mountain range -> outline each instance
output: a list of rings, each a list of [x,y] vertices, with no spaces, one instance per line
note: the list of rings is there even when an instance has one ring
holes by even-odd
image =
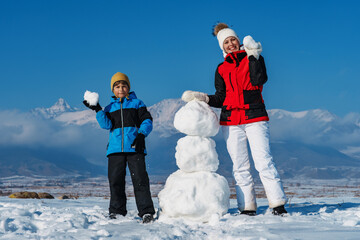
[[[108,132],[99,128],[93,110],[71,108],[64,99],[60,98],[51,108],[36,108],[25,114],[12,113],[17,121],[0,122],[0,130],[11,127],[18,130],[23,136],[26,128],[35,129],[32,137],[17,139],[18,135],[10,135],[10,140],[4,141],[0,138],[0,176],[25,175],[29,176],[34,175],[56,176],[61,175],[106,175],[106,164],[105,149],[107,142]],[[268,111],[270,119],[271,146],[274,159],[281,176],[285,178],[312,178],[319,179],[360,178],[360,113],[351,113],[341,118],[325,110],[318,109],[299,112],[294,112],[278,109],[272,109]],[[166,177],[178,169],[175,160],[175,149],[177,141],[185,135],[177,131],[173,125],[174,114],[186,104],[179,99],[166,99],[148,108],[153,118],[154,127],[152,132],[146,140],[148,153],[147,160],[147,166],[150,176]],[[220,130],[214,138],[220,162],[218,173],[231,179],[232,173],[232,163],[227,150]],[[218,115],[220,109],[213,109]],[[18,119],[24,117],[24,122]]]

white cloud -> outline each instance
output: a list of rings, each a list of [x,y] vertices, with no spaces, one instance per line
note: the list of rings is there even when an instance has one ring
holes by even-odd
[[[360,114],[356,113],[351,113],[342,118],[332,114],[325,110],[316,109],[298,113],[294,113],[281,110],[269,110],[270,120],[271,139],[275,141],[280,141],[289,140],[301,142],[308,144],[331,146],[337,149],[341,149],[345,146],[360,145]]]
[[[5,111],[0,111],[0,144],[2,147],[11,146],[45,148],[54,148],[78,154],[93,162],[106,163],[106,147],[108,139],[108,131],[99,128],[95,118],[95,112],[88,110],[69,112],[65,112],[61,114],[53,119],[45,119],[30,113],[26,113],[15,110],[7,110]],[[340,150],[349,155],[359,155],[358,151],[353,151],[354,147],[358,147],[360,143],[360,113],[350,113],[344,117],[340,118],[324,110],[312,110],[295,113],[282,110],[269,110],[271,139],[272,142],[281,142],[293,141],[308,144],[328,146]],[[155,154],[155,151],[163,151],[166,146],[156,149],[151,149],[152,146],[156,146],[157,142],[161,142],[164,138],[173,136],[177,132],[173,125],[173,121],[175,113],[182,105],[178,100],[167,100],[149,108],[154,118],[154,130],[147,140],[148,149],[150,154]],[[214,140],[219,141],[223,141],[222,136],[215,136]]]
[[[23,113],[16,111],[4,111],[0,113],[0,143],[3,145],[31,145],[56,146],[65,146],[77,142],[81,137],[78,126],[63,126],[59,123],[55,121],[48,121],[36,118],[27,113]]]
[[[94,126],[93,124],[83,125],[82,126],[69,124],[51,119],[44,119],[36,117],[29,113],[25,113],[14,110],[9,110],[5,111],[0,111],[0,145],[4,147],[9,146],[40,148],[54,148],[81,155],[88,159],[93,159],[92,162],[103,163],[106,153],[106,148],[108,132]]]

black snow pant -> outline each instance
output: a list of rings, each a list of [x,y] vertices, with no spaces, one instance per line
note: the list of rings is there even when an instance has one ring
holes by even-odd
[[[146,170],[145,159],[145,155],[136,153],[120,153],[118,154],[113,154],[108,156],[108,176],[111,196],[110,200],[109,213],[113,213],[120,214],[124,216],[127,214],[126,205],[125,181],[126,171],[126,164],[128,164],[133,185],[136,203],[138,211],[138,215],[141,217],[145,214],[149,213],[151,214],[155,214],[155,212],[151,196],[149,182],[149,178]]]

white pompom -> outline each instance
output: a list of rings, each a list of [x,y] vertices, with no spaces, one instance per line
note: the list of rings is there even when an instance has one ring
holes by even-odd
[[[84,94],[84,100],[88,102],[90,106],[96,106],[98,104],[99,100],[99,94],[95,92],[91,92],[87,90],[86,91]]]

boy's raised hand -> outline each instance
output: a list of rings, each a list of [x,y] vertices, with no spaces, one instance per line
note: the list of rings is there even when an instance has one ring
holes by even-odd
[[[101,110],[102,110],[102,108],[98,102],[97,105],[91,105],[85,100],[84,99],[83,103],[85,106],[92,110],[97,112]]]
[[[99,104],[99,94],[95,92],[91,92],[87,90],[86,90],[84,94],[84,99],[83,104],[87,107],[97,112],[103,109],[101,107]]]
[[[145,135],[141,133],[139,133],[132,144],[131,143],[131,147],[135,147],[135,151],[138,153],[144,153],[145,147]]]

